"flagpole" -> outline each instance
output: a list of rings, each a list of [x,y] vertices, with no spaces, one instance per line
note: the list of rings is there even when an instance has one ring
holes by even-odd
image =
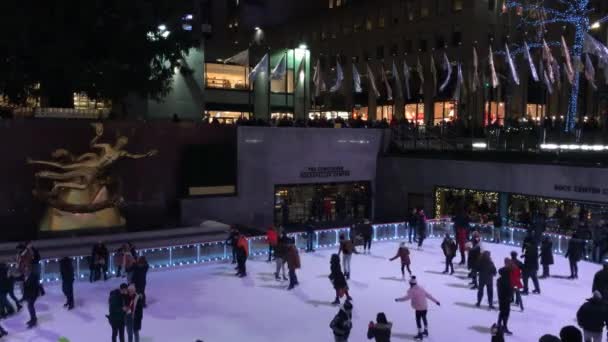
[[[272,113],[271,96],[271,65],[270,61],[271,57],[270,52],[270,47],[268,46],[266,47],[268,56],[267,61],[267,97],[268,101],[267,110],[267,119],[270,123]]]

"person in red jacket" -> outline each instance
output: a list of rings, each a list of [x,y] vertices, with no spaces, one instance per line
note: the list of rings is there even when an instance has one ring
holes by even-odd
[[[278,241],[278,235],[274,227],[275,226],[270,226],[266,234],[266,238],[269,246],[268,257],[268,262],[271,262],[273,259],[273,252],[276,248]]]
[[[411,260],[410,257],[410,252],[408,248],[406,247],[405,242],[402,242],[395,256],[394,257],[389,259],[391,261],[396,260],[394,259],[400,258],[401,262],[401,270],[403,280],[405,277],[404,272],[406,267],[410,277],[412,273],[410,269]]]
[[[248,257],[249,251],[248,241],[245,236],[239,233],[237,240],[237,267],[238,271],[236,275],[239,277],[246,277],[246,262]]]
[[[467,234],[467,229],[464,227],[457,227],[456,230],[456,241],[458,245],[458,248],[460,253],[461,259],[459,263],[461,265],[465,265],[466,263],[466,259],[465,255],[467,238],[468,232]]]
[[[520,306],[521,311],[524,311],[523,303],[521,293],[523,286],[521,279],[522,275],[521,270],[510,258],[505,258],[505,266],[509,268],[510,276],[510,283],[514,293],[515,299],[515,304]]]

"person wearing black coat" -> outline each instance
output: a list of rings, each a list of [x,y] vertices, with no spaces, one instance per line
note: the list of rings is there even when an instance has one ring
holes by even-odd
[[[232,247],[232,264],[236,264],[237,250],[237,243],[239,235],[239,231],[236,227],[232,227],[232,228],[227,239],[226,240],[225,244]]]
[[[0,319],[6,316],[11,315],[15,313],[15,309],[11,306],[8,300],[8,296],[9,290],[12,285],[8,275],[8,268],[6,264],[2,263],[0,265]]]
[[[571,238],[568,243],[567,254],[566,252],[565,256],[569,261],[571,274],[569,279],[578,279],[578,262],[581,260],[583,252],[584,242],[578,239],[578,235],[575,233],[573,233]]]
[[[352,309],[353,307],[350,301],[347,300],[333,319],[330,324],[330,328],[332,329],[334,336],[335,342],[347,342],[352,328]]]
[[[478,265],[478,272],[479,282],[477,296],[477,301],[476,306],[479,307],[483,298],[484,286],[487,290],[487,294],[489,306],[490,310],[494,308],[493,303],[493,294],[494,278],[496,275],[496,268],[493,262],[489,251],[484,251],[480,258]]]
[[[602,270],[599,271],[595,274],[592,287],[592,292],[598,291],[602,296],[602,298],[608,298],[608,262],[604,262]]]
[[[510,282],[510,271],[508,267],[503,267],[498,271],[499,277],[497,283],[497,289],[498,301],[499,307],[498,326],[504,333],[508,335],[512,335],[508,328],[508,323],[510,312],[511,306],[511,302],[513,295],[513,289]]]
[[[104,281],[108,279],[107,277],[107,273],[109,257],[109,253],[107,247],[101,242],[97,242],[92,248],[91,255],[91,259],[92,265],[89,267],[94,271],[90,275],[90,282],[96,281],[101,279],[102,273],[103,275]]]
[[[419,209],[417,219],[417,226],[418,242],[418,246],[419,250],[421,248],[426,237],[426,217],[423,209]]]
[[[307,247],[305,251],[306,252],[314,252],[314,241],[316,224],[315,220],[311,217],[306,224],[306,225]],[[275,252],[275,258],[276,256],[276,250]]]
[[[371,253],[371,246],[373,238],[373,227],[368,219],[365,219],[363,223],[360,226],[361,233],[363,237],[363,243],[364,253],[369,252]]]
[[[458,248],[456,242],[451,238],[449,234],[446,234],[444,239],[441,245],[441,248],[445,257],[445,269],[443,273],[447,274],[449,270],[452,275],[454,272],[453,260],[456,254]]]
[[[137,293],[141,295],[141,300],[143,307],[146,307],[146,297],[145,292],[147,281],[147,273],[149,269],[149,264],[144,256],[140,256],[137,260],[136,264],[134,265],[133,272],[133,283],[135,286]]]
[[[537,274],[539,266],[539,262],[538,247],[533,239],[524,246],[524,259],[523,276],[524,288],[522,294],[526,296],[529,292],[529,286],[528,288],[530,277],[532,280],[534,285],[534,289],[533,293],[540,294],[540,288],[538,279]]]
[[[36,272],[30,272],[26,277],[24,285],[24,290],[23,297],[27,304],[27,308],[30,316],[30,320],[27,323],[28,328],[31,328],[37,325],[37,319],[35,307],[35,303],[37,299],[40,294],[40,278]]]
[[[541,243],[540,263],[541,263],[543,271],[540,278],[542,279],[550,277],[550,265],[554,265],[553,247],[552,240],[548,237],[544,237]]]
[[[584,341],[600,341],[602,337],[603,328],[606,322],[606,316],[607,312],[606,307],[602,300],[602,296],[599,291],[595,291],[592,298],[588,299],[580,308],[577,313],[577,319],[579,326],[583,329]]]
[[[62,282],[62,290],[66,298],[66,302],[64,305],[68,310],[72,310],[74,307],[74,296],[73,291],[74,277],[74,269],[72,259],[68,257],[65,257],[60,260],[60,270]]]
[[[480,242],[475,239],[472,241],[473,245],[468,254],[467,266],[470,271],[469,276],[473,281],[469,284],[472,285],[472,289],[478,289],[477,279],[478,265],[479,259],[481,255],[481,249]]]
[[[411,210],[409,215],[407,219],[408,225],[408,240],[411,245],[412,241],[416,241],[417,224],[418,218],[417,214],[417,210],[415,208]]]
[[[347,300],[352,300],[352,297],[349,295],[347,282],[345,276],[342,271],[340,265],[340,257],[336,254],[332,254],[330,261],[330,272],[329,278],[335,290],[336,296],[334,301],[332,304],[336,305],[340,304],[340,298],[345,295],[347,296]]]
[[[110,292],[108,304],[109,304],[109,314],[105,316],[107,317],[112,329],[112,342],[117,342],[117,336],[120,342],[125,342],[125,313],[124,308],[126,304],[126,300],[127,292],[128,287],[126,283],[121,284],[119,289],[116,289]]]

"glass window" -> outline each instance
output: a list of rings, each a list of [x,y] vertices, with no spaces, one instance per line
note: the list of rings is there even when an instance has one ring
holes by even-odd
[[[371,31],[373,28],[373,23],[371,19],[371,18],[368,17],[366,20],[366,29],[367,31]]]
[[[93,109],[111,109],[111,102],[109,101],[91,99],[84,93],[74,93],[73,96],[74,105],[74,109],[78,110]],[[28,98],[28,102],[32,103],[31,102]]]
[[[248,119],[251,117],[251,113],[247,112],[243,112],[221,111],[205,111],[204,120],[210,123],[216,120],[223,124],[234,124],[239,118]]]
[[[231,65],[212,63],[206,63],[206,75],[205,80],[207,89],[208,88],[237,89],[244,90],[248,89],[248,67],[237,65]]]
[[[489,101],[485,103],[484,117],[484,122],[486,125],[493,124],[503,125],[505,116],[505,107],[504,102]]]
[[[272,112],[271,115],[271,119],[279,120],[280,119],[292,119],[294,118],[294,114],[289,112]]]
[[[539,122],[545,117],[546,113],[546,109],[545,105],[541,104],[527,104],[527,108],[526,113],[527,118],[536,122]]]
[[[456,101],[451,101],[449,102],[434,102],[434,118],[433,122],[435,125],[439,124],[443,122],[453,121],[456,116],[455,110],[456,111]]]
[[[394,106],[390,105],[388,106],[377,106],[376,109],[376,120],[380,121],[381,120],[385,119],[390,122],[392,120],[393,116],[393,112]]]
[[[271,92],[276,93],[294,93],[294,73],[293,69],[288,69],[285,76],[280,79],[271,79]]]
[[[369,107],[362,107],[358,108],[354,108],[353,111],[353,118],[360,118],[365,121],[367,121],[369,117],[368,112]]]
[[[464,6],[464,0],[452,0],[452,10],[456,12],[461,11],[463,10]]]
[[[412,104],[406,104],[404,113],[407,120],[411,122],[414,121],[419,125],[424,125],[424,119],[425,115],[424,110],[424,103],[416,103]]]

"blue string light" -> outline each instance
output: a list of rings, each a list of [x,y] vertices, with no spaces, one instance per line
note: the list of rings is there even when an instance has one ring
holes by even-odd
[[[560,10],[543,6],[541,1],[534,4],[525,4],[521,1],[517,0],[506,0],[505,7],[530,12],[536,14],[535,18],[530,19],[522,15],[522,24],[536,27],[540,27],[543,31],[546,25],[557,23],[572,25],[575,29],[575,39],[572,48],[572,54],[577,64],[581,63],[582,59],[585,36],[591,28],[589,17],[592,11],[589,5],[590,0],[558,0],[558,3],[564,6],[564,9]],[[575,126],[578,109],[578,94],[580,86],[580,75],[576,69],[571,91],[568,110],[566,117],[565,131],[568,132],[573,130]],[[539,48],[541,44],[531,44],[529,48]],[[599,20],[598,23],[608,20],[608,16]],[[553,42],[549,45],[559,45],[559,42]]]

